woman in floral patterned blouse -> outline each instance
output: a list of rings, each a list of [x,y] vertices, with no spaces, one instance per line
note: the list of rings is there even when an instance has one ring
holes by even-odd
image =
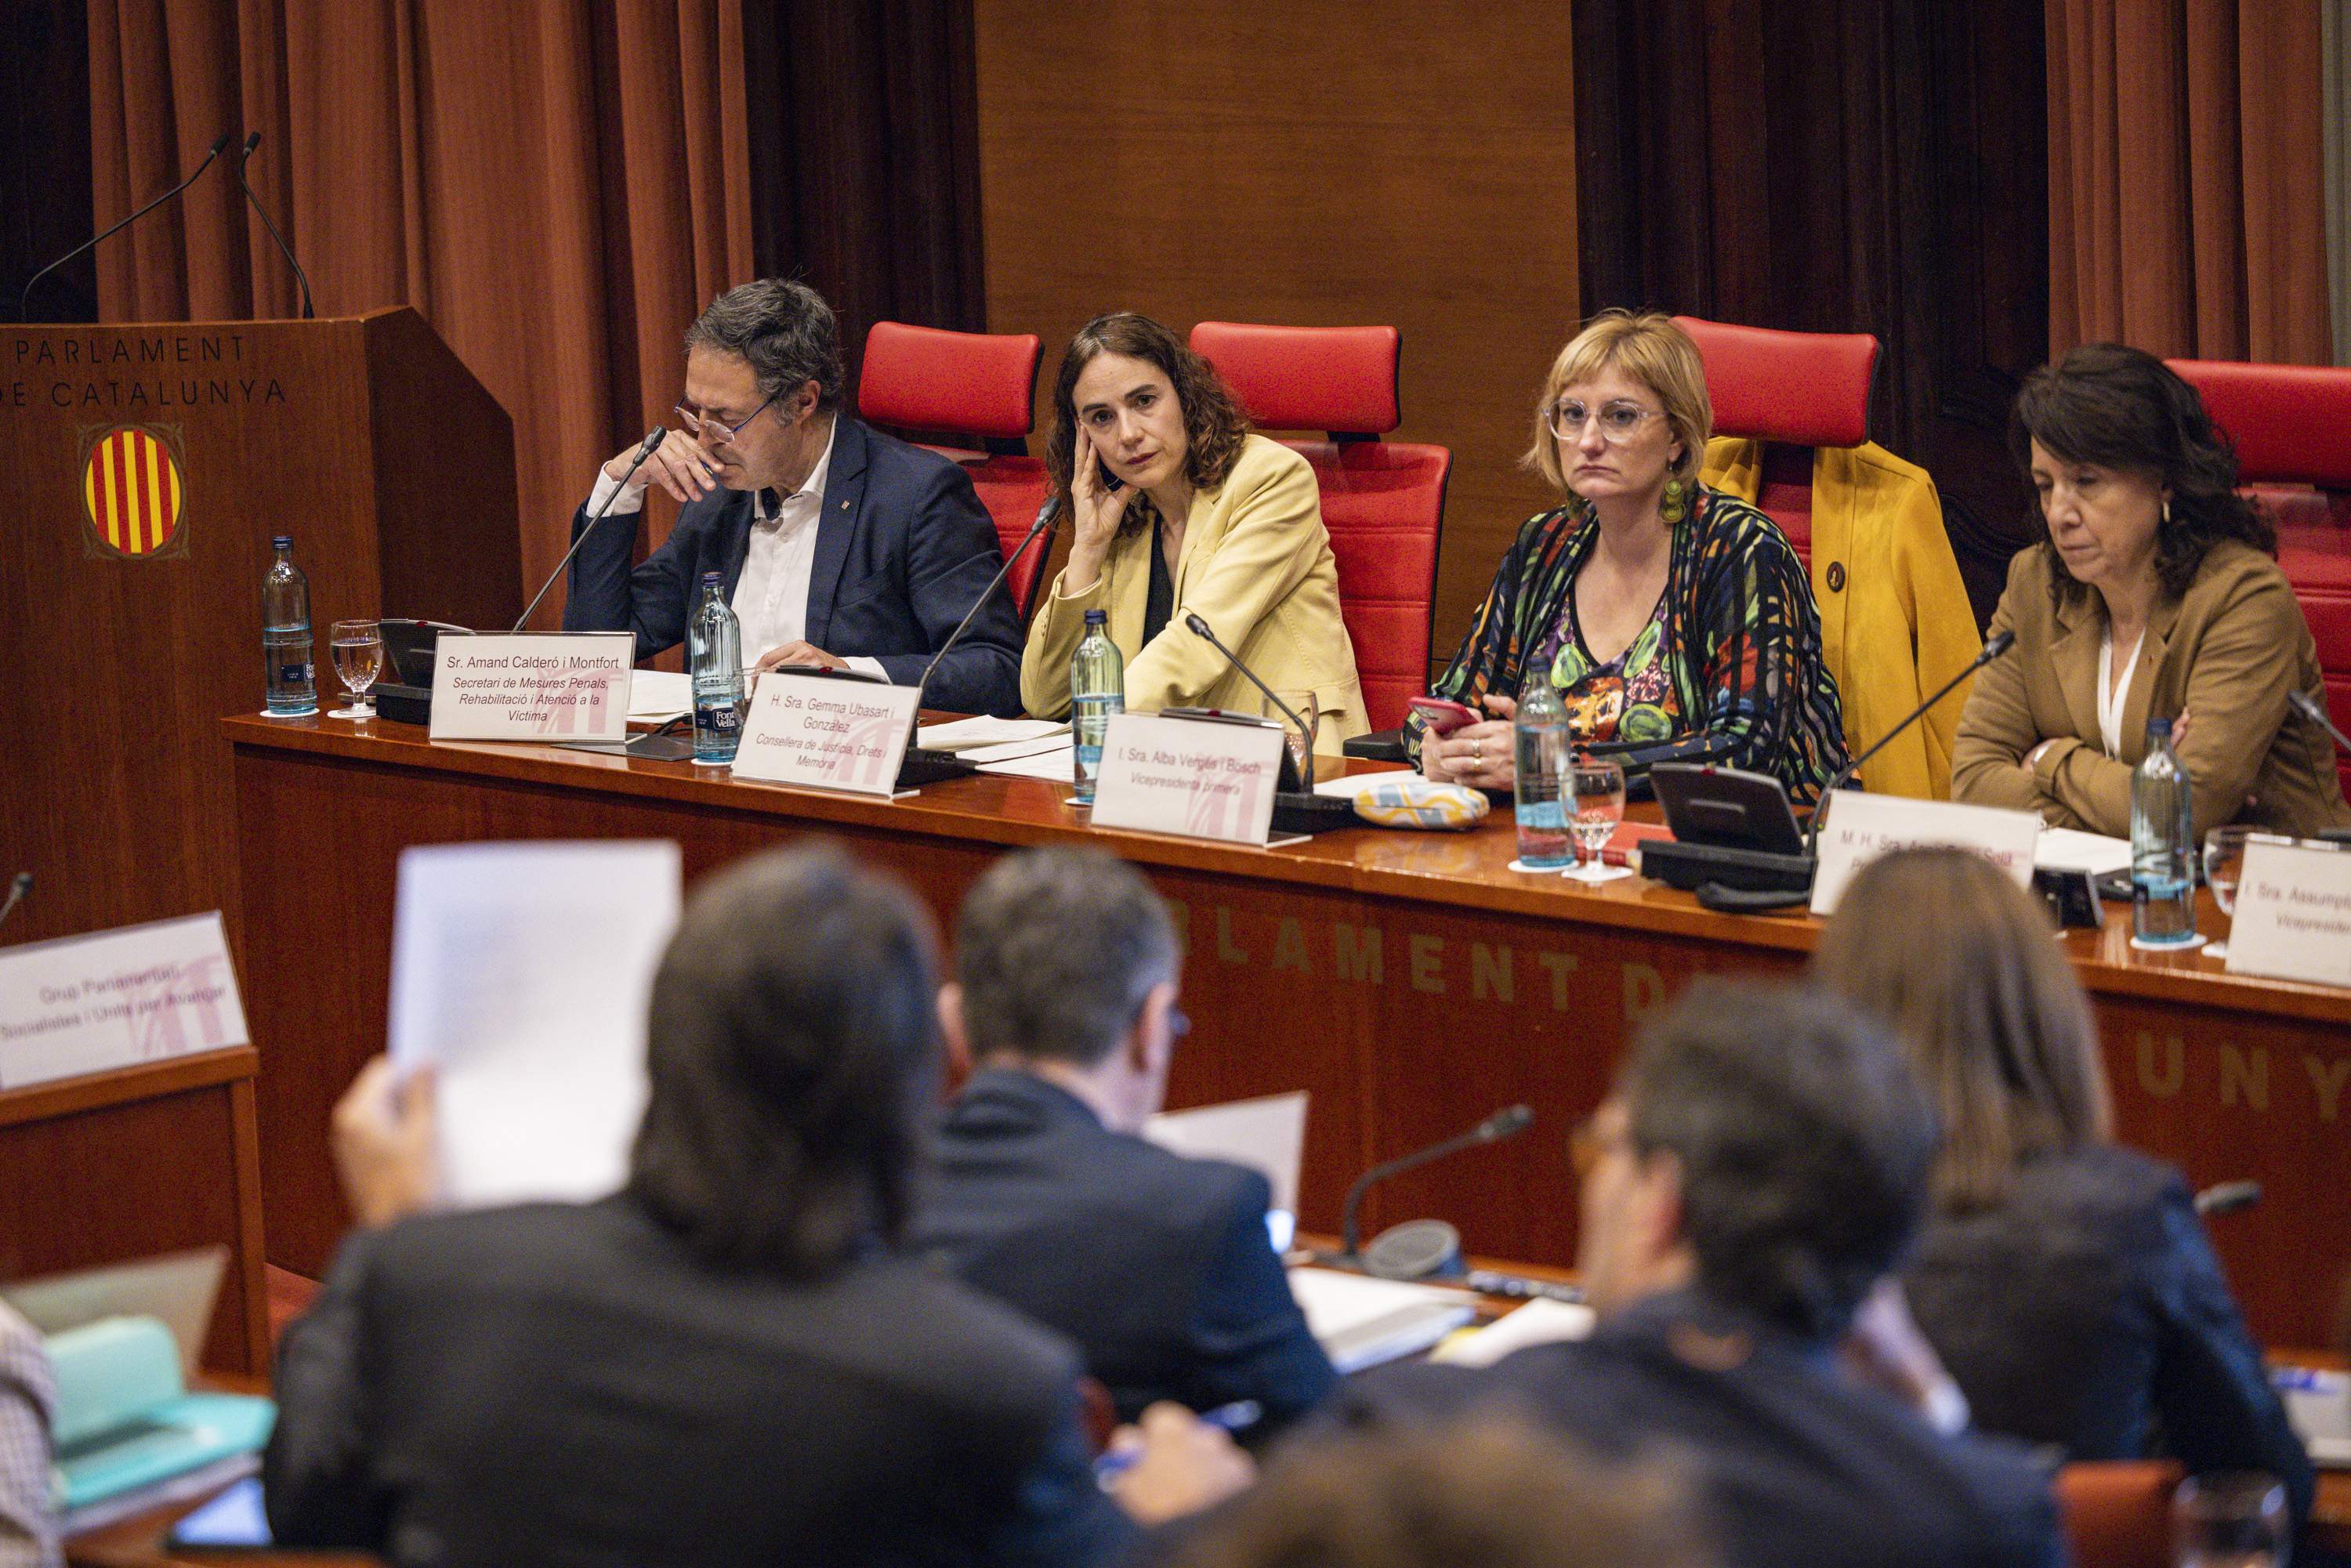
[[[1847,759],[1836,687],[1823,661],[1818,612],[1804,567],[1777,527],[1750,504],[1698,484],[1696,475],[1712,420],[1700,359],[1692,340],[1662,314],[1610,310],[1593,319],[1556,358],[1536,411],[1534,444],[1525,462],[1567,496],[1567,504],[1529,518],[1503,559],[1487,598],[1435,693],[1494,716],[1438,738],[1416,716],[1406,733],[1430,779],[1503,790],[1514,783],[1511,721],[1524,680],[1540,670],[1558,687],[1580,748],[1617,758],[1636,790],[1656,761],[1707,761],[1771,775],[1806,802]]]

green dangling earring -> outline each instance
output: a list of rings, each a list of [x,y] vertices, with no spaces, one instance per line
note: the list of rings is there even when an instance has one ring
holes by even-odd
[[[1686,517],[1685,489],[1680,478],[1669,478],[1664,487],[1660,513],[1662,519],[1670,528],[1677,525]]]

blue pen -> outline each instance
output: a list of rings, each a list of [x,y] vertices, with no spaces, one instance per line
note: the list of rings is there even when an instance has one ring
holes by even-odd
[[[1197,1420],[1233,1435],[1248,1430],[1260,1421],[1263,1412],[1260,1403],[1244,1398],[1198,1414]],[[1094,1472],[1099,1483],[1106,1490],[1141,1459],[1144,1448],[1139,1445],[1126,1449],[1105,1452],[1094,1460]]]

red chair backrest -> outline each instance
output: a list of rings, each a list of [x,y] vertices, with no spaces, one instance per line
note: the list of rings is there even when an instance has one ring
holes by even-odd
[[[2329,707],[2338,725],[2351,719],[2351,369],[2177,360],[2166,363],[2197,389],[2214,422],[2228,434],[2235,449],[2242,485],[2277,527],[2279,564],[2292,584],[2314,634]],[[2351,790],[2351,756],[2341,756],[2337,762],[2346,790]]]
[[[878,320],[868,332],[857,396],[858,413],[870,423],[912,432],[975,438],[974,449],[926,444],[961,465],[998,528],[1001,549],[1008,554],[1025,538],[1050,487],[1045,464],[1026,452],[1026,438],[1032,430],[1034,389],[1042,345],[1035,334],[988,335],[959,332]],[[1008,574],[1006,586],[1024,622],[1031,608],[1049,545],[1033,546]]]
[[[1370,722],[1376,730],[1402,724],[1409,698],[1427,690],[1434,586],[1451,452],[1443,446],[1378,440],[1400,423],[1397,383],[1401,336],[1394,327],[1303,328],[1202,321],[1191,331],[1190,346],[1212,363],[1257,425],[1270,430],[1321,430],[1328,439],[1288,441],[1313,467],[1320,487],[1322,517],[1332,540],[1341,600]]]
[[[2075,1568],[2170,1568],[2173,1559],[2170,1522],[2170,1502],[2183,1473],[2181,1465],[2168,1460],[2070,1463],[2059,1469],[2054,1487]]]
[[[1826,334],[1761,329],[1677,315],[1673,320],[1693,338],[1702,359],[1716,434],[1765,442],[1760,507],[1779,525],[1810,568],[1812,449],[1818,446],[1856,446],[1867,440],[1867,407],[1879,344],[1872,334]]]

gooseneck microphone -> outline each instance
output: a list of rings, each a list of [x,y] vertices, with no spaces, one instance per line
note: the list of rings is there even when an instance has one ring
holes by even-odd
[[[1864,764],[1918,720],[1960,684],[2011,649],[2015,640],[2013,632],[2003,629],[1989,639],[1973,660],[1870,747],[1834,776],[1819,796],[1809,824],[1806,840],[1806,853],[1816,855],[1819,838],[1833,796],[1855,776]]]
[[[37,271],[20,291],[18,305],[18,319],[26,319],[26,306],[34,288],[45,277],[67,262],[86,252],[188,189],[225,150],[233,138],[233,132],[224,132],[211,146],[196,168],[176,185],[86,242],[57,258]]]
[[[2197,1215],[2207,1217],[2234,1213],[2254,1207],[2263,1197],[2263,1189],[2260,1182],[2241,1179],[2220,1183],[2196,1192],[2191,1202]]]
[[[1360,1260],[1359,1207],[1370,1187],[1387,1178],[1463,1150],[1504,1140],[1524,1131],[1534,1120],[1531,1107],[1520,1103],[1495,1113],[1469,1131],[1393,1160],[1374,1166],[1358,1178],[1347,1193],[1343,1208],[1343,1260]]]
[[[28,870],[18,872],[12,880],[5,903],[0,903],[0,924],[4,924],[28,894],[34,884],[34,873]]]
[[[1005,557],[1002,566],[924,668],[917,683],[917,694],[926,691],[929,681],[946,656],[958,643],[982,607],[1005,581],[1016,562],[1040,536],[1048,536],[1057,529],[1061,512],[1061,500],[1059,495],[1050,496],[1040,508],[1030,528],[1019,545]],[[921,706],[919,697],[915,706],[918,724]]]
[[[233,166],[238,183],[252,208],[288,263],[298,281],[302,298],[302,319],[315,319],[311,292],[305,275],[290,246],[278,231],[246,180],[245,166],[262,140],[261,131],[250,132],[242,147]]]
[[[1315,784],[1315,762],[1312,734],[1298,714],[1277,695],[1237,653],[1221,643],[1203,617],[1193,612],[1186,612],[1184,619],[1186,626],[1221,653],[1285,716],[1305,741],[1305,761],[1302,772],[1301,791],[1311,794]]]
[[[511,629],[512,632],[519,633],[558,579],[563,576],[581,545],[603,519],[612,505],[626,489],[628,482],[657,449],[667,434],[664,426],[656,424],[648,434],[618,484],[603,504],[580,530],[569,549]]]
[[[2288,691],[2287,701],[2297,712],[2327,732],[2336,745],[2347,756],[2351,756],[2351,738],[2332,721],[2324,704],[2304,690],[2295,689]]]

